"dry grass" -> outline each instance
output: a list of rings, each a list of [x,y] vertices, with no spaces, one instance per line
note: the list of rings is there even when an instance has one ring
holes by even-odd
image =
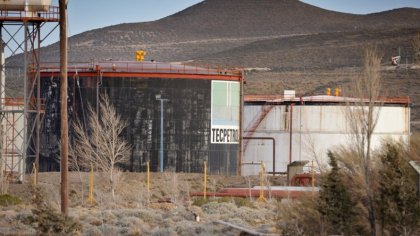
[[[70,207],[69,216],[82,225],[82,235],[211,235],[236,235],[240,232],[213,222],[221,220],[265,233],[276,233],[277,201],[262,204],[248,199],[235,199],[231,198],[213,199],[200,207],[193,205],[189,195],[190,191],[203,191],[203,176],[199,174],[188,174],[168,172],[160,173],[151,173],[151,190],[148,194],[145,173],[133,173],[123,172],[119,178],[120,182],[116,189],[116,196],[113,201],[107,181],[107,176],[103,173],[95,173],[95,198],[96,204],[92,206],[86,204],[88,185],[88,173],[77,173],[71,172],[69,176],[70,184]],[[19,196],[22,200],[21,204],[2,208],[0,212],[0,234],[36,234],[36,227],[27,220],[33,216],[32,209],[36,208],[32,203],[32,197],[27,184],[10,185],[10,193]],[[60,194],[59,173],[39,173],[39,183],[44,201],[50,204],[53,209],[59,211]],[[240,177],[208,176],[208,191],[217,191],[224,187],[247,187],[249,183],[258,185],[258,177]],[[277,177],[270,177],[270,182],[282,183],[285,178]],[[194,214],[199,214],[201,221],[196,223]],[[161,199],[169,202],[159,203]],[[84,196],[81,192],[84,188]]]
[[[0,208],[0,235],[23,235],[27,234],[34,235],[36,232],[34,228],[29,225],[23,223],[24,219],[31,215],[31,211],[27,208],[21,205],[22,206],[6,207]]]

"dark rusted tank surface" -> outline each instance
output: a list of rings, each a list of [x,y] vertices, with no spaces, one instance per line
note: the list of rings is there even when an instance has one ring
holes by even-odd
[[[237,72],[207,69],[168,64],[164,65],[147,63],[127,63],[111,64],[97,64],[85,67],[81,66],[69,67],[69,118],[70,122],[77,119],[87,123],[88,107],[96,109],[99,97],[103,94],[107,94],[117,111],[127,123],[123,136],[131,146],[130,160],[120,167],[130,171],[146,171],[146,161],[150,160],[152,171],[159,171],[159,155],[161,131],[160,127],[161,117],[161,103],[157,96],[165,100],[163,108],[163,166],[165,171],[188,172],[203,172],[203,164],[206,160],[209,174],[237,175],[239,169],[240,129],[240,93],[242,81],[242,73]],[[41,71],[41,95],[45,109],[41,127],[40,170],[46,171],[58,170],[60,125],[59,102],[59,73],[52,68]],[[72,139],[72,129],[69,133]]]

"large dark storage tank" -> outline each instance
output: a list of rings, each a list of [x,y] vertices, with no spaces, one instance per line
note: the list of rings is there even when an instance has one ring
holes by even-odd
[[[163,104],[163,136],[164,170],[180,172],[202,172],[204,159],[208,164],[208,171],[213,174],[237,175],[239,170],[241,92],[242,86],[242,71],[214,70],[181,65],[167,64],[149,62],[135,63],[119,63],[105,63],[69,66],[69,108],[70,120],[78,119],[82,121],[86,119],[88,106],[97,107],[98,96],[106,93],[119,113],[127,122],[128,126],[125,132],[125,137],[132,147],[130,160],[123,168],[133,171],[146,171],[146,161],[150,160],[152,171],[159,171],[159,162],[161,109],[161,102],[156,98],[167,99]],[[53,170],[59,167],[56,161],[59,152],[59,146],[58,139],[60,130],[59,119],[59,74],[57,69],[47,68],[41,72],[41,96],[45,102],[46,108],[41,130],[40,170]]]

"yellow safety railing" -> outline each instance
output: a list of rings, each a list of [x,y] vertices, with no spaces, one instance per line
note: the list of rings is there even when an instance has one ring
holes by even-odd
[[[264,180],[265,166],[263,162],[264,161],[261,161],[260,170],[260,192],[258,200],[260,202],[266,202],[265,196],[264,195],[265,186],[264,185]]]

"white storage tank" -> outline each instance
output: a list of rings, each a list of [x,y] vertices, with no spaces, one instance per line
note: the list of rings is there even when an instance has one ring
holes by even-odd
[[[351,131],[349,127],[346,110],[360,108],[359,106],[346,105],[351,98],[321,95],[321,96],[296,97],[290,96],[245,96],[243,123],[244,137],[252,137],[243,141],[243,156],[242,163],[265,162],[267,172],[286,172],[288,164],[293,161],[314,160],[316,166],[324,166],[328,164],[327,151],[340,145],[347,145],[351,143]],[[399,140],[408,141],[410,133],[410,101],[408,97],[388,99],[381,101],[377,124],[372,139],[373,148],[378,147],[383,139],[388,138]],[[254,175],[259,173],[259,166],[244,164],[242,168],[242,175]],[[275,138],[275,155],[273,159],[273,141],[266,139],[251,139],[254,138]],[[272,164],[275,158],[275,165]]]
[[[0,10],[5,11],[26,11],[33,12],[44,11],[48,11],[50,6],[51,6],[51,0],[0,0]]]

